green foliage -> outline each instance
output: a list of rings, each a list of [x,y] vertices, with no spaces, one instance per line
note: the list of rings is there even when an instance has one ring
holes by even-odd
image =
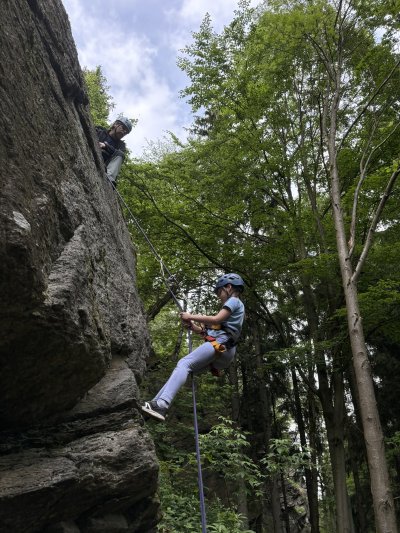
[[[214,472],[221,474],[226,480],[235,481],[242,480],[249,486],[251,491],[256,491],[260,488],[263,481],[263,477],[258,467],[250,457],[245,454],[250,445],[245,435],[240,429],[236,427],[233,421],[219,416],[220,423],[216,425],[206,434],[200,436],[200,442],[202,451],[202,455],[206,462],[206,468]]]
[[[388,448],[388,454],[391,460],[396,460],[396,459],[400,454],[400,431],[396,431],[393,436],[385,440]]]
[[[157,529],[162,533],[171,532],[200,531],[201,520],[199,506],[199,499],[196,488],[197,478],[197,470],[195,454],[191,452],[185,454],[175,452],[170,460],[161,462],[160,489],[160,494],[163,513],[163,518]],[[201,448],[202,458],[206,466],[202,469],[218,472],[222,469],[224,477],[231,481],[236,481],[240,478],[245,479],[254,489],[260,486],[261,476],[256,466],[247,458],[239,455],[248,444],[243,434],[233,427],[233,422],[222,418],[222,422],[216,426],[206,435],[201,435]],[[232,506],[226,506],[216,497],[207,500],[207,526],[209,531],[232,533],[238,533],[244,531],[251,532],[243,529],[241,517]]]
[[[108,124],[109,115],[114,106],[113,100],[109,92],[109,86],[107,85],[107,81],[101,69],[101,66],[97,66],[94,70],[84,68],[83,71],[90,103],[90,111],[93,123],[107,128]]]
[[[166,481],[163,475],[161,474],[160,491],[163,513],[163,517],[158,527],[159,533],[178,533],[195,532],[197,533],[201,531],[201,519],[199,507],[199,499],[197,493],[177,492],[171,484]],[[252,533],[252,530],[244,530],[241,525],[241,517],[232,509],[224,507],[218,499],[213,499],[207,506],[207,530],[211,532],[220,533]]]
[[[201,521],[199,509],[199,503],[197,495],[192,492],[179,492],[175,490],[173,486],[161,471],[160,482],[160,493],[163,515],[162,520],[158,526],[158,530],[162,533],[191,531],[196,532],[200,530],[199,525]]]
[[[269,451],[266,456],[260,462],[265,465],[267,470],[270,475],[279,474],[284,474],[292,478],[296,471],[311,467],[310,457],[311,455],[311,451],[306,449],[302,449],[289,438],[283,438],[279,439],[271,439],[269,442]]]

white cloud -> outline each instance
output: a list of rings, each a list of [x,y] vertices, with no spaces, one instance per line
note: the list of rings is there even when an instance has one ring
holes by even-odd
[[[229,23],[237,6],[237,0],[175,0],[169,4],[160,0],[160,10],[154,11],[154,0],[148,8],[146,3],[130,0],[121,0],[117,7],[104,0],[62,0],[69,16],[81,66],[93,69],[100,64],[108,83],[115,107],[112,119],[120,113],[139,119],[139,123],[125,141],[135,156],[140,154],[147,140],[154,141],[163,137],[166,130],[172,130],[178,137],[185,138],[184,127],[188,122],[189,108],[179,96],[179,92],[186,84],[185,77],[175,64],[181,48],[191,43],[191,31],[197,31],[206,13],[210,13],[215,30],[220,32],[225,24]]]
[[[234,11],[237,7],[237,0],[203,0],[200,2],[197,0],[184,0],[181,7],[177,13],[178,17],[187,25],[192,26],[195,31],[197,30],[199,25],[204,18],[205,14],[209,13],[213,22],[213,25],[216,31],[220,31],[231,19]]]
[[[165,15],[168,20],[174,21],[173,30],[169,35],[169,46],[177,53],[192,41],[192,32],[197,32],[206,14],[209,13],[211,17],[213,27],[217,33],[232,20],[234,11],[237,7],[237,0],[201,0],[183,0],[179,8],[165,8]]]
[[[167,130],[179,130],[179,112],[176,94],[172,91],[167,81],[158,73],[156,61],[158,48],[138,32],[133,31],[128,35],[121,31],[118,21],[107,17],[94,17],[87,13],[81,0],[63,0],[70,18],[73,34],[77,43],[79,59],[82,67],[93,68],[100,64],[107,80],[115,105],[112,118],[121,113],[139,119],[139,123],[130,135],[126,137],[127,146],[138,156],[147,140],[158,139]]]

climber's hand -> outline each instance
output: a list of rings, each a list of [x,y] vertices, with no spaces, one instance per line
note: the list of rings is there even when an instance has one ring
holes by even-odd
[[[186,312],[181,312],[180,315],[181,320],[184,322],[188,322],[190,323],[192,315],[190,313]]]

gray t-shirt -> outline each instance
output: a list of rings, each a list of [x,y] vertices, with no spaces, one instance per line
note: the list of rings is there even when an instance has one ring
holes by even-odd
[[[227,320],[221,323],[223,329],[219,330],[207,329],[207,334],[211,336],[216,337],[221,342],[225,342],[228,338],[224,330],[232,330],[235,339],[239,337],[244,319],[245,312],[245,308],[243,303],[238,297],[232,296],[224,303],[223,307],[231,311],[231,314]]]
[[[221,323],[222,327],[232,330],[238,334],[241,332],[242,326],[244,319],[245,310],[243,302],[237,297],[231,296],[225,303],[222,307],[231,311],[231,314],[227,320],[227,321]]]

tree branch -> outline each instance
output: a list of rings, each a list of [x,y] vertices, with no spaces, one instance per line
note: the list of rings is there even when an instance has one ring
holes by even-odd
[[[385,191],[377,208],[369,229],[364,247],[355,270],[351,279],[352,282],[355,283],[359,276],[362,268],[365,262],[367,255],[372,244],[374,234],[382,212],[385,205],[390,195],[397,178],[400,173],[400,164],[392,174],[386,187]]]
[[[331,63],[330,59],[326,55],[325,51],[319,44],[310,34],[306,34],[306,38],[308,38],[313,46],[325,67],[327,71],[330,78],[334,81],[335,78],[334,73],[331,68]]]
[[[377,122],[375,121],[370,133],[368,141],[363,154],[360,161],[360,177],[357,184],[355,191],[353,200],[352,215],[350,227],[350,232],[348,245],[349,247],[349,259],[352,255],[355,247],[356,217],[358,206],[358,201],[361,187],[365,179],[369,162],[374,150],[372,150],[368,156],[365,162],[365,157],[366,153],[370,146],[372,142],[373,137],[377,127]]]
[[[295,368],[299,373],[303,381],[316,396],[320,397],[320,393],[319,389],[315,386],[307,376],[300,366],[301,365],[295,365]]]
[[[149,193],[148,191],[141,191],[145,193],[159,214],[168,222],[172,225],[176,227],[182,233],[183,233],[187,240],[192,243],[197,250],[205,257],[210,261],[210,263],[224,270],[226,269],[226,265],[224,265],[217,260],[213,257],[197,243],[197,242],[182,226],[170,218],[159,208],[154,199]]]
[[[146,318],[147,322],[149,322],[155,318],[158,314],[168,303],[172,298],[171,292],[169,289],[161,298],[157,300],[154,304],[146,313]],[[171,290],[175,290],[176,286],[174,286]]]
[[[388,82],[398,68],[400,64],[400,59],[395,65],[388,75],[374,92],[370,98],[352,122],[342,138],[339,144],[337,150],[337,154],[343,145],[345,140],[352,130],[353,128],[358,122],[378,95],[382,89]]]
[[[365,163],[363,158],[360,163],[360,176],[354,196],[352,215],[351,225],[350,229],[349,250],[349,257],[351,257],[353,253],[355,245],[356,218],[358,203],[359,194],[363,181],[364,183],[369,162],[372,156],[393,134],[399,126],[400,122],[398,122],[394,128],[370,153]],[[372,137],[376,129],[377,125],[375,124],[370,137],[368,144],[369,145]]]

